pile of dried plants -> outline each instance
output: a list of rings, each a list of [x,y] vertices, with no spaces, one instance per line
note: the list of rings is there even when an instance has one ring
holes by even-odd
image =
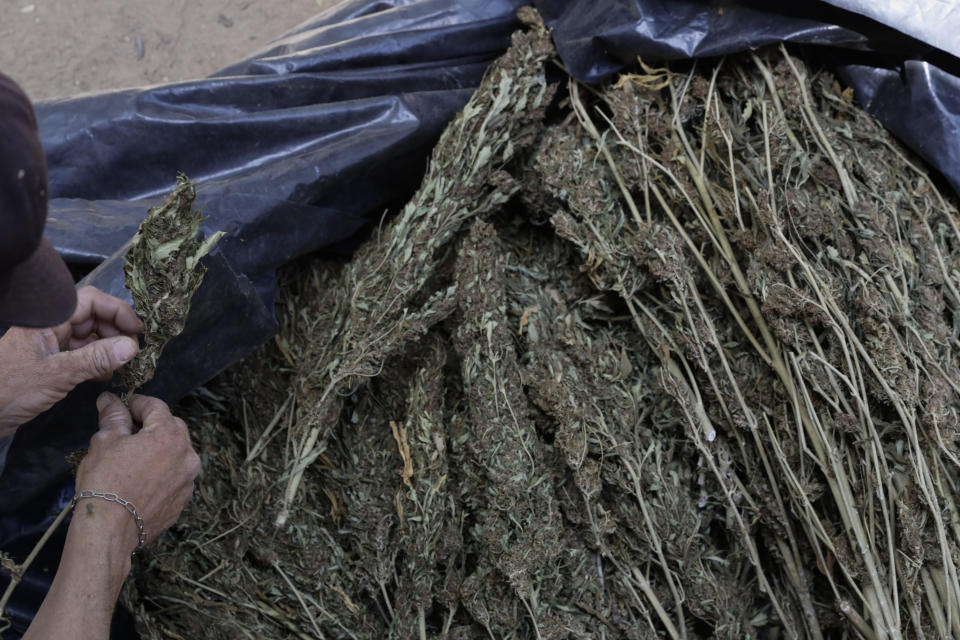
[[[176,528],[142,559],[124,599],[135,611],[143,638],[842,638],[960,637],[958,465],[960,231],[955,203],[828,75],[777,49],[676,70],[645,67],[598,91],[577,85],[552,64],[549,36],[533,13],[524,13],[528,25],[444,134],[417,195],[345,265],[306,259],[284,271],[278,340],[183,405],[205,463],[199,494]]]

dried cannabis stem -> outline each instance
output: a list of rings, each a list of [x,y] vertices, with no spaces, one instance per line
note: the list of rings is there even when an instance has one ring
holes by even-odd
[[[417,370],[410,385],[405,423],[389,422],[403,463],[401,476],[404,488],[397,496],[397,515],[401,519],[399,547],[402,553],[397,569],[397,580],[399,587],[396,591],[392,630],[398,638],[414,638],[417,629],[425,629],[427,614],[434,605],[435,594],[444,594],[444,585],[456,567],[448,561],[448,572],[439,572],[435,569],[439,563],[456,558],[462,544],[457,527],[459,509],[450,489],[444,409],[444,377],[443,366],[448,355],[439,340],[434,340],[425,351],[423,366]],[[456,609],[456,604],[444,603],[445,617],[452,618]]]
[[[544,618],[552,607],[538,608],[538,598],[546,595],[541,584],[556,570],[560,531],[560,519],[541,441],[537,437],[526,397],[506,313],[505,258],[493,226],[479,219],[474,223],[460,253],[456,269],[459,308],[464,318],[453,340],[461,361],[464,395],[469,408],[472,453],[479,485],[486,487],[490,495],[477,509],[478,539],[485,558],[464,584],[464,604],[471,612],[483,608],[489,613],[488,632],[499,623],[496,633],[506,635],[516,622],[505,623],[489,612],[498,606],[493,602],[484,603],[479,593],[481,583],[499,573],[498,582],[508,584],[524,606],[538,637],[546,630]]]
[[[196,195],[195,186],[185,175],[179,174],[173,191],[163,204],[150,209],[132,240],[124,265],[125,283],[132,295],[135,307],[145,326],[144,344],[135,359],[126,365],[121,381],[126,389],[125,399],[129,399],[135,390],[151,380],[164,347],[183,330],[193,294],[202,282],[206,268],[199,264],[200,259],[208,253],[224,234],[218,231],[202,241],[197,238],[203,218],[200,211],[193,211],[192,206]]]
[[[533,10],[522,13],[532,30],[514,34],[512,46],[488,70],[476,93],[444,132],[432,154],[426,176],[414,197],[377,239],[364,245],[343,272],[336,286],[344,302],[318,320],[312,338],[316,350],[303,364],[303,398],[297,424],[306,434],[290,465],[291,473],[276,523],[283,527],[303,474],[304,462],[323,450],[329,431],[338,418],[341,400],[382,369],[384,361],[453,312],[455,305],[455,287],[429,285],[441,258],[440,251],[469,219],[495,210],[519,190],[519,184],[503,169],[516,153],[532,144],[542,126],[543,113],[555,90],[545,80],[543,61],[555,53],[549,35],[538,15]],[[417,299],[425,300],[418,309],[410,304]]]

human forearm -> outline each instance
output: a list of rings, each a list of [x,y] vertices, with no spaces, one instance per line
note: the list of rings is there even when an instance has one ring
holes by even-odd
[[[50,590],[33,622],[24,636],[24,640],[59,638],[67,640],[104,640],[108,638],[112,614],[121,588],[130,568],[130,554],[137,541],[136,528],[130,515],[118,505],[87,500],[79,503],[68,533],[60,565]]]

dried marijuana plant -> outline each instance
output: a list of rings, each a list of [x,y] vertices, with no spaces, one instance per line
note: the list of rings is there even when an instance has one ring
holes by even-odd
[[[449,485],[451,473],[445,428],[444,381],[443,367],[447,356],[445,348],[439,341],[433,341],[426,350],[423,366],[417,369],[410,384],[405,423],[390,422],[403,464],[402,479],[403,486],[397,496],[397,516],[401,520],[399,542],[402,554],[395,593],[393,631],[400,638],[423,637],[426,633],[426,616],[433,608],[435,600],[445,609],[443,628],[449,630],[457,609],[456,600],[440,595],[448,592],[447,583],[457,580],[455,563],[449,561],[458,558],[462,543],[459,527],[460,510]],[[448,563],[446,572],[436,571],[440,562]]]
[[[956,554],[960,531],[948,524],[955,510],[949,488],[957,479],[956,357],[942,310],[959,302],[947,264],[959,241],[954,208],[926,195],[932,188],[928,178],[889,149],[870,122],[829,85],[817,85],[819,103],[810,96],[807,77],[786,53],[772,72],[761,58],[731,75],[718,66],[711,78],[665,72],[654,87],[648,77],[626,78],[604,95],[604,109],[591,117],[574,87],[570,95],[581,126],[592,140],[573,144],[594,148],[607,165],[593,173],[606,178],[578,180],[544,154],[545,182],[568,185],[552,192],[571,208],[552,217],[556,230],[582,248],[594,282],[620,295],[662,364],[661,385],[683,411],[689,438],[723,490],[729,516],[762,589],[786,629],[820,638],[829,616],[841,614],[865,637],[948,635],[960,609]],[[583,203],[587,197],[618,201],[611,216]],[[833,597],[834,607],[818,606],[814,589],[820,580]],[[840,135],[846,118],[858,119],[857,134]],[[776,547],[777,564],[763,560],[760,547]],[[872,175],[857,160],[872,155]],[[729,464],[730,451],[740,451],[736,467]],[[910,551],[902,547],[904,533],[909,533]]]
[[[455,309],[455,288],[431,282],[444,250],[467,219],[495,210],[519,190],[519,184],[504,169],[506,164],[535,139],[554,89],[545,80],[543,62],[554,53],[548,32],[536,12],[524,12],[531,29],[514,34],[512,47],[489,68],[475,94],[442,134],[432,154],[421,187],[396,218],[371,241],[361,248],[335,284],[340,304],[312,328],[312,352],[299,365],[302,369],[302,392],[294,453],[287,467],[289,476],[275,524],[284,527],[306,466],[324,450],[329,431],[337,419],[342,398],[380,371],[385,360],[449,315]]]
[[[345,266],[305,261],[285,271],[277,345],[221,378],[196,408],[197,436],[211,454],[203,490],[179,533],[164,540],[129,597],[145,637],[442,638],[868,638],[960,637],[960,520],[955,497],[960,481],[960,228],[957,207],[827,73],[813,73],[784,51],[770,50],[675,71],[643,64],[611,86],[588,92],[572,81],[541,124],[552,91],[542,73],[550,42],[537,24],[491,69],[477,95],[441,139],[422,187],[408,206]]]
[[[202,241],[198,239],[203,218],[200,211],[192,211],[196,193],[194,184],[182,174],[177,177],[174,190],[162,204],[151,208],[133,238],[126,254],[124,267],[125,283],[132,295],[135,307],[144,325],[144,344],[134,360],[127,364],[122,377],[127,399],[140,387],[152,379],[162,352],[167,343],[182,332],[189,312],[192,296],[202,281],[206,270],[199,262],[225,234],[221,231],[212,234]]]

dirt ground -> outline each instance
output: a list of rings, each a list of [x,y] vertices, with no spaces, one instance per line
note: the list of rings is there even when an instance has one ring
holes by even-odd
[[[18,81],[35,101],[123,87],[131,87],[204,77],[235,61],[340,0],[286,0],[280,3],[261,0],[207,0],[200,2],[185,0],[0,0],[0,70]]]

